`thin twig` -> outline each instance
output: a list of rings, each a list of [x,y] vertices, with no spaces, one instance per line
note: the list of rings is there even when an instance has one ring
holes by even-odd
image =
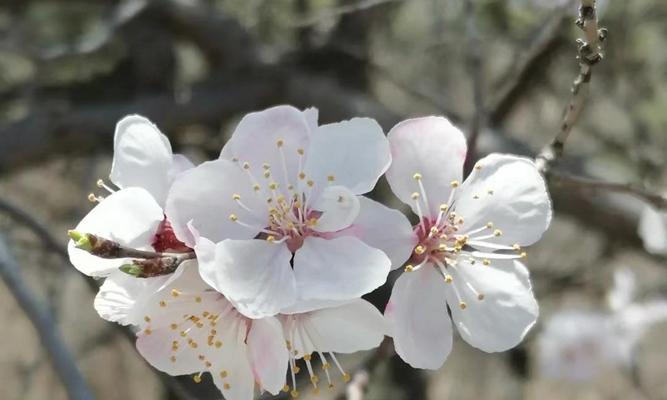
[[[12,219],[20,224],[24,225],[29,229],[41,240],[41,244],[51,251],[55,253],[66,262],[68,263],[69,261],[67,250],[63,243],[52,235],[46,227],[36,219],[28,212],[7,200],[0,197],[0,211],[6,214]]]
[[[579,46],[578,50],[579,72],[572,86],[572,95],[569,103],[565,111],[559,131],[551,143],[544,147],[536,158],[536,163],[541,172],[547,173],[553,164],[562,157],[564,146],[574,125],[577,121],[584,106],[591,79],[593,66],[603,59],[602,42],[606,37],[607,29],[599,29],[598,25],[595,0],[581,0],[581,5],[579,11],[579,17],[575,23],[583,30],[585,38],[576,40]]]
[[[651,191],[641,186],[630,183],[617,183],[600,181],[590,178],[577,176],[555,172],[551,172],[549,177],[556,185],[566,185],[576,187],[583,190],[605,191],[623,193],[631,195],[641,199],[651,204],[657,208],[663,209],[667,208],[667,196],[662,196]]]
[[[407,1],[405,0],[363,0],[356,3],[338,6],[339,7],[330,8],[324,12],[320,12],[312,16],[301,19],[291,24],[293,28],[301,28],[313,26],[322,21],[343,16],[344,15],[362,11],[384,4]]]
[[[574,0],[570,0],[544,21],[540,21],[540,30],[534,34],[531,42],[525,46],[525,53],[519,55],[516,63],[507,74],[501,77],[498,91],[491,100],[488,106],[488,123],[492,126],[498,126],[508,116],[524,93],[534,87],[534,83],[545,71],[544,66],[559,48],[564,41],[561,34],[565,18],[569,13],[570,7],[574,5]]]
[[[21,277],[20,268],[5,242],[4,237],[0,236],[0,274],[4,282],[32,323],[44,347],[49,355],[55,371],[59,376],[70,399],[83,400],[94,398],[79,370],[74,359],[61,338],[57,325],[51,316],[33,295]]]
[[[477,25],[475,4],[475,0],[465,0],[464,5],[464,10],[466,21],[467,50],[466,55],[466,66],[472,80],[474,109],[471,121],[468,139],[468,151],[464,166],[464,173],[468,173],[476,160],[476,150],[478,138],[484,122],[485,115],[483,81],[483,57],[482,46],[479,35],[479,30]]]

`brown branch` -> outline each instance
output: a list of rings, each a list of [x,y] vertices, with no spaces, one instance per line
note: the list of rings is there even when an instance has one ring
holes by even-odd
[[[630,183],[619,183],[600,181],[592,178],[576,176],[568,174],[560,173],[553,171],[549,176],[550,180],[555,184],[561,186],[568,186],[576,188],[583,191],[602,191],[622,193],[631,195],[647,202],[657,208],[663,209],[667,208],[667,197],[652,192],[644,187]]]
[[[475,0],[465,0],[464,5],[464,10],[466,21],[466,35],[467,39],[466,56],[466,67],[471,77],[473,90],[473,115],[471,121],[467,144],[468,151],[464,165],[464,174],[468,174],[476,160],[477,144],[480,132],[483,127],[485,115],[484,96],[483,58],[482,45],[476,19]]]
[[[540,23],[541,28],[527,48],[524,54],[520,55],[516,65],[501,79],[503,83],[497,93],[492,99],[488,107],[489,113],[489,124],[493,126],[499,126],[511,112],[524,94],[533,87],[538,77],[545,73],[545,66],[557,50],[561,48],[563,43],[562,32],[563,24],[570,9],[563,7],[559,9],[544,22]],[[571,6],[574,1],[569,1],[566,6]]]
[[[565,144],[574,125],[577,121],[584,106],[594,65],[601,61],[603,56],[602,49],[602,42],[606,37],[606,29],[599,29],[595,6],[596,0],[582,0],[576,24],[583,30],[585,39],[577,39],[578,46],[579,73],[574,82],[571,90],[572,94],[569,104],[565,110],[559,132],[551,142],[543,148],[536,158],[536,164],[542,173],[547,173],[553,164],[562,157]]]

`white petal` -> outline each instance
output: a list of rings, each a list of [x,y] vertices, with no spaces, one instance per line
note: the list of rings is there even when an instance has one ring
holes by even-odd
[[[190,247],[194,247],[195,241],[187,225],[191,221],[194,228],[204,237],[214,241],[219,241],[229,238],[238,239],[253,238],[266,223],[268,210],[263,201],[253,190],[252,185],[247,176],[235,163],[223,159],[204,163],[181,174],[174,182],[169,193],[165,209],[166,214],[173,227],[176,237]],[[230,220],[230,214],[235,214],[239,220],[249,224],[257,225],[258,229],[250,229]],[[235,193],[241,195],[241,201],[254,213],[246,212],[234,198]]]
[[[418,239],[410,223],[403,213],[397,210],[389,208],[380,203],[359,195],[360,207],[359,214],[350,227],[340,234],[351,235],[359,238],[370,246],[381,250],[391,259],[392,269],[398,268],[404,264],[410,257]]]
[[[486,240],[493,243],[529,245],[538,241],[549,225],[552,214],[552,207],[544,180],[531,160],[509,155],[492,154],[479,161],[476,165],[482,167],[473,171],[456,193],[454,211],[465,220],[464,224],[460,229],[461,234],[484,226],[491,221],[495,229],[501,230],[503,235]],[[472,238],[489,233],[485,231],[472,236]]]
[[[148,278],[137,278],[116,270],[105,280],[94,300],[94,308],[103,319],[123,325],[138,324],[143,316],[141,312],[145,301],[159,289],[170,278],[167,276],[163,276]]]
[[[258,319],[253,321],[247,338],[248,351],[254,375],[262,388],[275,395],[282,389],[285,384],[289,355],[285,344],[285,340],[280,322],[276,318],[270,317],[268,318]]]
[[[261,318],[277,314],[281,309],[294,303],[296,296],[296,284],[290,262],[292,255],[285,244],[277,244],[262,240],[226,240],[215,244],[201,237],[195,248],[200,265],[200,274],[206,282],[228,298],[241,313],[251,318]]]
[[[287,315],[296,314],[300,314],[315,310],[336,307],[349,303],[355,300],[333,300],[313,299],[309,300],[297,299],[294,304],[282,309],[279,313]]]
[[[311,236],[305,239],[303,245],[296,253],[294,257],[294,273],[300,298],[305,300],[314,299],[342,300],[357,298],[381,286],[386,280],[391,263],[387,256],[381,251],[370,247],[358,239],[350,236],[344,236],[333,239],[325,239]]]
[[[619,268],[614,271],[614,285],[607,295],[607,300],[610,308],[614,311],[620,310],[625,307],[631,305],[636,293],[636,278],[634,272],[630,269],[626,267]]]
[[[107,197],[87,214],[77,226],[75,230],[82,233],[89,233],[113,240],[129,247],[141,249],[149,249],[155,232],[164,216],[161,208],[147,191],[141,188],[135,187],[120,190]],[[87,275],[94,276],[105,276],[127,262],[127,259],[103,259],[92,255],[75,247],[71,239],[68,244],[68,252],[72,263],[78,270]]]
[[[527,278],[527,269],[519,261],[503,260],[493,260],[491,266],[485,266],[478,263],[471,265],[465,260],[461,260],[456,267],[450,267],[454,286],[447,289],[447,298],[454,322],[462,338],[475,347],[487,352],[496,352],[508,350],[521,342],[538,317],[539,310]],[[460,307],[460,301],[466,302],[465,310]],[[483,294],[483,301],[478,298],[479,294]]]
[[[379,345],[389,330],[387,323],[382,314],[370,303],[362,299],[357,299],[352,302],[338,307],[318,310],[310,312],[303,319],[303,323],[318,350],[323,352],[348,353],[371,349]]]
[[[215,385],[219,388],[223,395],[225,400],[251,400],[254,398],[255,378],[253,374],[252,367],[249,357],[249,349],[245,342],[246,334],[245,324],[234,329],[229,329],[225,332],[226,344],[222,346],[220,354],[213,362],[213,369],[211,372]]]
[[[241,120],[220,156],[228,159],[237,158],[240,163],[248,162],[258,181],[265,179],[261,177],[263,164],[269,164],[272,174],[272,179],[276,181],[283,191],[290,183],[296,184],[298,175],[298,149],[306,149],[309,135],[309,123],[301,111],[291,106],[281,105],[258,112],[248,114]],[[282,147],[278,148],[277,142],[282,140]],[[285,189],[284,195],[288,194]]]
[[[172,164],[168,174],[170,185],[177,176],[186,171],[195,167],[195,165],[185,156],[181,154],[174,154],[172,157]]]
[[[168,139],[161,133],[157,127],[146,118],[136,115],[130,115],[119,121],[116,127],[114,142],[114,156],[110,176],[111,181],[119,187],[124,188],[137,186],[144,188],[150,192],[159,204],[163,204],[169,187],[169,178],[168,173],[172,164],[172,150]]]
[[[307,123],[309,130],[311,134],[318,128],[318,124],[319,112],[317,108],[313,107],[308,108],[303,110],[302,113]]]
[[[411,197],[414,192],[421,192],[418,183],[414,178],[415,174],[420,174],[430,207],[421,206],[422,211],[436,217],[442,203],[447,202],[451,189],[451,182],[455,180],[460,181],[462,177],[462,171],[467,149],[466,141],[462,133],[447,120],[441,117],[423,117],[425,118],[410,119],[397,124],[388,134],[392,156],[392,164],[387,172],[386,176],[392,190],[400,200],[412,207],[413,211],[417,212],[414,201]]]
[[[418,270],[410,273],[403,273],[395,282],[390,299],[385,310],[385,316],[389,321],[396,351],[402,359],[415,368],[436,369],[441,367],[451,351],[452,345],[452,329],[446,306],[445,283],[443,279],[431,265],[427,264]]]
[[[321,185],[327,182],[329,176],[333,176],[335,183],[346,187],[356,194],[363,194],[373,189],[378,179],[387,169],[391,161],[391,155],[389,149],[389,144],[380,126],[375,120],[367,118],[355,118],[348,121],[320,126],[311,136],[310,145],[306,153],[307,160],[304,168],[306,175],[316,183]]]
[[[359,213],[360,206],[358,197],[344,186],[336,185],[326,187],[318,197],[316,201],[312,204],[312,208],[322,212],[322,215],[318,218],[317,222],[311,229],[320,232],[333,232],[349,227],[357,217]]]
[[[660,211],[650,206],[646,206],[641,214],[638,232],[643,241],[644,246],[649,253],[656,254],[667,254],[667,211]]]
[[[222,343],[224,349],[229,339],[224,335],[227,330],[237,326],[245,320],[232,310],[230,305],[220,294],[213,291],[199,277],[196,262],[182,264],[172,278],[155,293],[146,300],[137,314],[140,318],[140,330],[137,334],[137,348],[141,355],[154,367],[172,375],[179,375],[199,372],[208,370],[204,362],[218,361],[222,349],[214,345],[215,341]],[[219,315],[215,328],[218,332],[209,346],[210,327],[208,322],[200,327],[189,318],[194,317],[204,319],[204,314]],[[200,355],[204,356],[205,360],[200,359]]]

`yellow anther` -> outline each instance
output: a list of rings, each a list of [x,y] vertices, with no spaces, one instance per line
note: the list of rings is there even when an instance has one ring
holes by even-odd
[[[205,360],[205,356],[203,355],[199,355],[198,358],[200,361],[204,361]]]
[[[482,169],[482,165],[480,164],[476,164],[474,168],[476,169],[474,170],[480,170]]]
[[[300,180],[304,180],[306,176],[304,172],[300,172],[298,175],[298,176]]]
[[[521,252],[520,256],[521,258],[525,258],[527,257],[527,253],[525,252]]]
[[[330,390],[334,390],[335,386],[333,383],[329,383],[328,386],[328,387]]]
[[[494,236],[498,237],[502,235],[502,231],[499,229],[495,229],[493,233],[494,235]]]
[[[262,167],[263,167],[264,170],[268,170],[270,169],[270,165],[267,163],[263,163]]]
[[[446,275],[444,278],[445,282],[448,283],[452,283],[453,281],[453,279],[451,275]]]
[[[178,328],[178,324],[174,323],[173,322],[170,326],[170,327],[172,330],[176,330]]]
[[[420,181],[422,179],[422,175],[420,173],[416,173],[413,175],[413,179],[417,181]]]
[[[202,302],[202,298],[198,296],[195,297],[195,301],[196,303],[200,303]]]
[[[483,299],[484,301],[485,295],[481,293],[477,295],[478,300],[482,301]]]
[[[467,308],[467,304],[463,301],[459,303],[459,307],[461,310],[465,310]]]
[[[97,200],[96,196],[92,193],[90,193],[87,198],[89,202],[92,202],[93,203],[97,201]]]
[[[102,179],[98,179],[96,182],[96,186],[100,188],[102,188],[104,185],[104,181]]]
[[[322,364],[322,369],[326,370],[330,368],[330,364],[327,362],[326,362]]]
[[[278,139],[276,142],[277,147],[279,147],[279,148],[283,146],[284,144],[284,143],[283,139]]]
[[[414,252],[415,254],[419,255],[423,254],[426,250],[426,249],[423,245],[419,245],[415,247]]]
[[[300,367],[296,366],[293,368],[293,372],[296,374],[298,374],[300,371]],[[297,351],[295,350],[294,352],[296,356],[297,352]]]
[[[492,222],[488,222],[486,225],[486,228],[490,229],[493,228],[494,224]]]
[[[320,388],[318,387],[314,387],[312,391],[313,395],[318,396],[320,393]]]
[[[171,291],[171,295],[174,297],[178,297],[181,293],[176,289],[172,289]]]
[[[222,346],[222,342],[218,340],[218,341],[215,342],[215,347],[217,348],[221,348]]]
[[[222,379],[226,378],[227,376],[228,378],[228,372],[226,370],[222,370],[219,374]]]
[[[294,389],[290,392],[291,397],[293,398],[297,398],[299,397],[299,393],[298,390]]]
[[[448,204],[444,204],[444,203],[440,205],[440,211],[445,212],[448,210],[449,206]]]
[[[430,228],[430,232],[432,235],[436,235],[439,231],[437,227],[434,226]]]
[[[253,190],[256,192],[260,190],[261,189],[259,184],[254,184],[253,186]]]
[[[250,164],[248,162],[244,162],[242,166],[244,170],[245,169],[247,170],[250,169]]]
[[[241,196],[238,194],[233,194],[232,198],[237,201],[241,199]]]
[[[265,170],[263,174],[263,175],[265,178],[269,178],[271,175],[271,174],[270,170]]]
[[[205,365],[207,368],[211,368],[212,367],[212,363],[208,361],[207,362],[206,360]]]
[[[303,148],[299,148],[298,147],[297,152],[299,155],[304,155],[305,152]]]
[[[193,376],[193,381],[196,383],[201,383],[201,374],[196,374],[198,375]]]
[[[226,390],[227,390],[231,389],[231,385],[228,383],[224,383],[223,385],[223,389]]]
[[[413,192],[411,195],[412,200],[416,200],[420,198],[420,194],[416,192]]]
[[[460,184],[458,180],[453,180],[450,184],[452,188],[457,188]]]
[[[314,185],[314,181],[310,180],[309,181],[308,179],[307,184],[309,187],[313,187]]]
[[[318,376],[314,375],[310,377],[310,381],[315,384],[319,382],[319,380]]]
[[[413,265],[408,264],[408,265],[405,266],[404,271],[407,272],[412,272],[414,269]]]
[[[344,382],[349,382],[351,379],[351,377],[349,373],[345,372],[342,377],[342,378]]]
[[[166,307],[167,305],[167,303],[163,300],[162,299],[159,303],[160,307]]]
[[[267,236],[266,240],[271,243],[273,243],[275,241],[275,237],[272,235],[268,235],[270,236]]]
[[[292,349],[292,345],[290,341],[288,340],[286,340],[286,347],[289,351],[290,350]]]
[[[148,316],[145,316],[144,319],[145,322],[149,323],[151,320],[152,319]]]
[[[269,184],[269,188],[272,190],[276,190],[278,188],[278,184],[276,182],[272,182]]]
[[[304,360],[307,361],[311,361],[311,354],[305,354],[303,357]]]
[[[144,332],[146,335],[150,335],[152,332],[153,331],[149,328],[146,328],[144,331]]]
[[[292,191],[294,188],[295,187],[291,184],[290,183],[287,187],[289,191]]]
[[[238,218],[236,214],[230,214],[229,216],[229,220],[233,222],[239,221],[238,220]]]
[[[187,332],[185,331],[181,331],[180,334],[181,337],[185,337],[187,336]],[[188,340],[191,341],[191,340],[192,339]]]
[[[232,160],[233,162],[237,162],[240,160],[236,157],[232,157],[231,161]]]
[[[282,389],[282,391],[286,393],[289,392],[290,388],[291,387],[287,384],[285,384]]]
[[[173,354],[170,358],[171,362],[175,363],[176,361],[176,356],[173,356]]]
[[[512,245],[512,249],[517,252],[521,250],[521,246],[517,243],[517,244]]]
[[[459,217],[458,222],[457,220],[457,224],[462,225],[464,223],[464,219],[463,217]]]
[[[335,176],[331,175],[330,174],[327,178],[328,182],[333,182],[335,180]]]
[[[492,263],[490,261],[489,259],[485,259],[482,261],[483,265],[488,266]]]

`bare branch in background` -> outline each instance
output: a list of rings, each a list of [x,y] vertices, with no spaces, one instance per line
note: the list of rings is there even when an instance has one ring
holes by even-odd
[[[546,21],[540,22],[540,29],[528,45],[524,54],[519,55],[517,62],[508,74],[502,78],[503,83],[498,92],[490,101],[488,116],[490,126],[498,126],[508,116],[522,97],[534,84],[537,79],[545,70],[544,65],[548,63],[551,57],[561,48],[564,41],[561,34],[564,22],[569,14],[569,8],[575,2],[571,0],[567,4],[555,11]]]
[[[471,78],[473,90],[473,115],[471,120],[467,146],[468,151],[464,166],[464,174],[467,174],[471,169],[477,158],[477,143],[480,132],[483,127],[485,116],[484,95],[483,56],[482,45],[476,17],[476,9],[474,0],[465,0],[464,5],[464,11],[466,22],[466,35],[467,39],[466,56],[466,67]]]
[[[577,176],[555,172],[551,172],[549,177],[557,186],[569,186],[577,188],[583,191],[602,191],[623,193],[631,195],[643,200],[660,209],[667,209],[667,197],[654,193],[643,187],[630,183],[616,183],[600,181],[590,178]]]
[[[393,353],[392,341],[386,337],[378,348],[372,353],[352,376],[352,378],[348,384],[344,396],[339,396],[338,400],[363,400],[370,378],[375,370],[382,361],[390,357]]]
[[[536,158],[536,164],[542,173],[547,173],[553,164],[562,157],[565,144],[574,125],[577,121],[584,106],[591,79],[593,66],[603,59],[602,43],[608,33],[605,28],[599,30],[596,11],[596,0],[581,0],[581,5],[579,9],[579,17],[576,23],[584,32],[585,39],[577,39],[578,49],[579,73],[572,86],[572,96],[564,114],[560,129],[552,142],[543,148]]]
[[[46,227],[28,212],[17,206],[5,199],[0,197],[0,212],[3,212],[16,222],[25,226],[33,232],[41,241],[45,248],[57,254],[65,263],[69,263],[69,259],[66,248],[61,241],[52,235]]]
[[[295,28],[300,28],[312,26],[324,20],[340,17],[347,14],[358,12],[382,5],[390,3],[402,2],[407,0],[363,0],[356,3],[344,5],[332,8],[328,8],[325,12],[321,12],[317,14],[295,22],[291,26]]]
[[[74,359],[62,339],[58,328],[50,313],[42,306],[29,289],[22,279],[19,266],[6,243],[4,237],[0,235],[0,274],[4,282],[32,323],[44,347],[49,355],[55,371],[59,376],[70,399],[85,400],[94,398],[79,370]]]

